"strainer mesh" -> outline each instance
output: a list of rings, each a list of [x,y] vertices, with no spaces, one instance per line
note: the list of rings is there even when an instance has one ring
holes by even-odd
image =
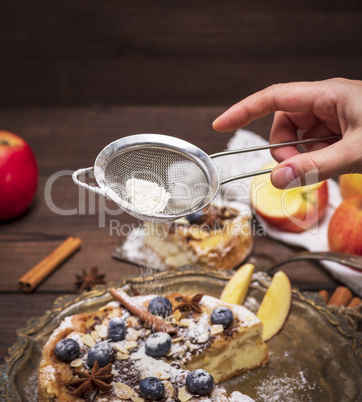
[[[128,194],[126,190],[126,183],[128,179],[134,178],[156,183],[163,188],[170,194],[170,198],[165,208],[159,213],[165,216],[169,215],[186,214],[198,207],[209,193],[209,178],[207,174],[197,162],[186,155],[179,152],[168,149],[167,150],[157,147],[148,146],[144,148],[136,148],[123,150],[117,154],[110,160],[105,168],[105,185],[110,188],[124,201],[129,202]],[[147,216],[147,210],[140,215]]]

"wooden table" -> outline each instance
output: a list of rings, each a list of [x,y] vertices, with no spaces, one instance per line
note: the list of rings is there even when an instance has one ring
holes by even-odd
[[[217,107],[90,107],[86,108],[20,109],[0,111],[0,119],[2,126],[20,134],[30,143],[38,160],[40,179],[36,199],[28,213],[15,221],[0,224],[0,305],[2,321],[0,329],[0,357],[4,358],[8,347],[14,342],[16,329],[24,326],[30,317],[41,315],[45,310],[51,308],[56,297],[65,293],[75,293],[75,274],[95,266],[106,275],[106,281],[116,280],[125,275],[139,272],[138,268],[115,260],[110,256],[113,249],[120,243],[122,236],[111,230],[111,220],[117,219],[122,224],[137,224],[136,220],[124,213],[120,215],[110,215],[105,213],[106,208],[115,209],[113,205],[96,197],[94,208],[87,202],[84,210],[79,210],[79,189],[73,182],[69,174],[77,168],[91,166],[100,150],[111,141],[129,134],[148,132],[163,133],[180,137],[193,142],[210,154],[223,149],[232,134],[215,133],[211,127],[212,120],[224,109]],[[18,279],[27,271],[41,260],[70,235],[82,238],[82,248],[61,266],[31,294],[21,293],[18,289]],[[316,262],[301,262],[287,265],[283,267],[295,287],[312,290],[336,288],[337,282]],[[264,236],[255,237],[254,253],[287,256],[298,250]],[[254,123],[250,128],[267,137],[271,119],[267,118]],[[60,170],[63,176],[55,180],[47,196],[50,180]],[[56,212],[56,208],[68,212],[65,216]]]
[[[225,1],[172,2],[165,0],[132,2],[113,0],[95,1],[79,0],[57,3],[41,0],[32,3],[22,0],[16,2],[0,2],[0,32],[0,128],[16,132],[27,140],[36,154],[40,171],[40,180],[36,200],[27,214],[12,222],[0,224],[0,358],[5,357],[7,348],[15,341],[15,330],[24,326],[27,320],[48,310],[58,295],[75,292],[74,286],[75,274],[97,265],[110,282],[124,275],[138,272],[137,268],[111,259],[111,253],[122,237],[110,232],[110,222],[117,218],[123,225],[137,222],[125,214],[108,216],[104,211],[115,206],[97,198],[83,210],[79,204],[79,188],[73,184],[70,173],[78,168],[92,165],[99,151],[110,142],[125,135],[148,132],[169,134],[189,140],[210,153],[222,150],[232,134],[215,133],[210,126],[213,119],[228,106],[255,91],[273,83],[303,80],[317,80],[340,76],[348,78],[361,78],[362,53],[362,9],[360,0],[339,1],[335,0],[288,2],[282,0],[255,2]],[[17,283],[19,278],[70,235],[79,236],[83,242],[81,250],[62,265],[32,294],[19,293]],[[302,262],[283,267],[294,285],[302,289],[334,289],[338,284],[318,263]],[[297,250],[261,235],[255,239],[254,252],[288,256]],[[267,138],[271,122],[270,117],[251,124],[251,129]],[[48,188],[50,177],[62,170],[64,175],[53,182],[47,205],[44,193]],[[63,216],[55,212],[55,208],[77,212]]]

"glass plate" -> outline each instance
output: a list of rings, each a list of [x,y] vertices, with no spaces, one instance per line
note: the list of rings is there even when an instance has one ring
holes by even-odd
[[[266,365],[235,377],[223,384],[228,391],[237,390],[249,395],[257,401],[296,401],[300,402],[305,401],[362,401],[362,334],[355,332],[342,315],[336,315],[323,305],[318,295],[293,290],[292,306],[288,320],[280,333],[267,342],[271,359]],[[95,288],[78,296],[64,296],[57,299],[51,311],[47,311],[42,317],[31,319],[26,328],[17,331],[17,341],[10,349],[4,365],[0,367],[0,396],[2,400],[21,401],[37,401],[37,371],[43,346],[50,335],[64,317],[81,312],[91,312],[113,299],[107,291],[112,287],[121,286],[131,295],[134,287],[142,294],[152,293],[165,294],[176,291],[188,294],[203,293],[218,297],[226,282],[231,277],[232,272],[212,272],[193,267],[185,267],[176,271],[133,277]],[[256,273],[253,278],[245,305],[251,310],[256,312],[271,279],[266,273]]]

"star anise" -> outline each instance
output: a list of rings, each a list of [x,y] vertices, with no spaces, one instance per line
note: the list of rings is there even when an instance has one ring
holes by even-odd
[[[104,367],[100,368],[96,360],[90,373],[84,372],[79,370],[75,370],[75,373],[79,378],[73,380],[68,384],[70,385],[78,387],[72,394],[77,397],[80,397],[84,395],[88,395],[92,391],[93,387],[97,387],[99,389],[103,392],[109,391],[112,387],[111,383],[113,380],[113,374],[111,374],[112,368],[112,364],[110,363]]]
[[[97,284],[104,284],[105,282],[104,278],[106,274],[98,274],[98,267],[92,267],[90,271],[88,273],[84,270],[82,270],[82,274],[80,275],[76,274],[76,279],[75,284],[77,288],[78,288],[80,292],[84,290],[90,290]]]
[[[199,304],[203,296],[203,294],[196,294],[196,295],[191,298],[190,298],[183,296],[182,299],[181,303],[180,303],[176,306],[175,310],[178,310],[182,312],[189,312],[191,311],[202,314],[201,306],[200,308]]]

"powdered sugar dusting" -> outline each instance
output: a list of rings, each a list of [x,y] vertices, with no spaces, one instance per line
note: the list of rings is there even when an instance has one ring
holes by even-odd
[[[136,353],[131,354],[130,359],[136,361],[135,364],[136,369],[146,376],[154,376],[159,378],[160,376],[167,377],[167,373],[172,381],[177,381],[178,377],[187,375],[188,371],[171,366],[170,364],[160,359],[156,359],[150,356],[146,355],[144,346],[141,346]]]
[[[73,327],[72,320],[72,316],[67,316],[69,317],[65,317],[64,319],[56,329],[54,330],[53,335],[54,336],[55,336],[61,332],[62,332],[67,329]],[[47,343],[51,340],[49,339]]]
[[[311,391],[315,388],[315,384],[307,381],[302,371],[300,371],[298,375],[294,377],[290,377],[286,374],[280,377],[273,376],[269,376],[262,381],[256,388],[257,395],[262,400],[270,402],[288,401],[289,402],[300,402],[300,395],[298,395],[298,392],[303,391]]]
[[[126,187],[127,195],[129,199],[133,209],[138,212],[151,215],[155,213],[163,211],[167,205],[169,200],[171,196],[163,187],[158,185],[157,183],[139,179],[134,178],[126,180]]]
[[[55,377],[56,369],[51,365],[47,365],[46,367],[42,368],[42,372],[44,376],[45,374],[45,380],[49,382],[55,381]]]
[[[144,239],[141,226],[136,228],[133,228],[131,232],[127,237],[124,242],[121,246],[117,248],[117,253],[119,254],[127,260],[150,269],[157,269],[157,271],[163,271],[169,269],[157,255],[151,250],[146,247],[145,248]]]
[[[248,396],[237,391],[235,391],[230,395],[229,400],[231,402],[254,402],[254,399],[253,399]]]

